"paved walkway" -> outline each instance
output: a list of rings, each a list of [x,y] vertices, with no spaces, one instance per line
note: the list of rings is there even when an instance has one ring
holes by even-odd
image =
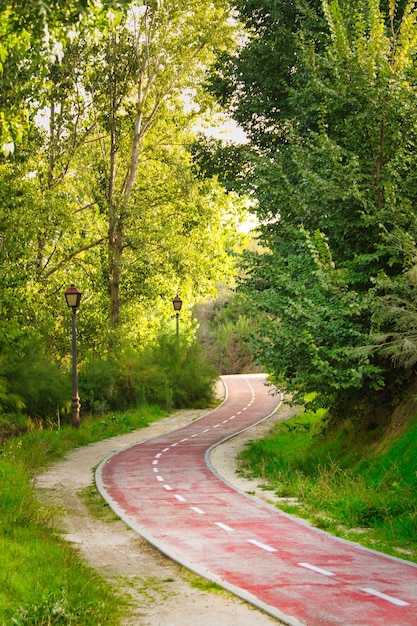
[[[234,490],[213,473],[207,460],[210,447],[272,414],[279,404],[279,397],[270,393],[262,375],[223,377],[229,393],[220,407],[184,428],[148,441],[116,454],[103,461],[96,472],[97,484],[103,496],[124,521],[167,555],[199,574],[222,585],[237,595],[291,626],[417,626],[417,567],[412,564],[376,553],[333,537],[279,511]]]

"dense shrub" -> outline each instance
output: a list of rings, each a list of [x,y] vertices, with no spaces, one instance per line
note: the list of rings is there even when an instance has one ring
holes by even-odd
[[[156,404],[167,409],[200,406],[205,406],[213,400],[213,385],[218,373],[207,364],[203,351],[198,345],[186,343],[166,336],[161,336],[156,344],[137,351],[130,349],[124,349],[106,360],[102,359],[92,360],[84,364],[80,374],[80,395],[84,410],[98,412],[108,410],[123,410],[130,406],[136,406],[142,404]]]
[[[68,410],[71,399],[71,377],[69,372],[63,370],[56,364],[35,345],[27,349],[21,350],[15,354],[5,354],[0,362],[0,409],[3,414],[7,413],[24,414],[35,420],[43,420],[53,417],[64,410]]]

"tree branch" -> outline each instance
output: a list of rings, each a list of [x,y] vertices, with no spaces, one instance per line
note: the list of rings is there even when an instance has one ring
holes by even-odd
[[[79,254],[95,247],[102,244],[106,240],[103,238],[101,238],[87,245],[68,255],[47,272],[43,278],[43,279],[47,279],[56,272],[60,269],[67,263],[78,256]]]

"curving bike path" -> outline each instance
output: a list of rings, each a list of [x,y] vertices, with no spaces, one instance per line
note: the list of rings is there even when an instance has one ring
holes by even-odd
[[[235,490],[216,475],[208,460],[210,448],[266,418],[276,410],[280,402],[278,395],[272,395],[263,375],[222,376],[227,390],[226,400],[218,408],[180,430],[152,439],[106,458],[96,470],[96,482],[103,497],[126,523],[168,556],[193,571],[215,582],[290,626],[417,626],[417,566],[361,547],[310,527],[302,521]]]

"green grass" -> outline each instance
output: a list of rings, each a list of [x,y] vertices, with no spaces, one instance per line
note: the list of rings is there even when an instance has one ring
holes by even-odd
[[[111,509],[106,501],[102,498],[95,485],[92,485],[79,490],[77,494],[84,502],[91,516],[99,520],[107,523],[116,521],[120,519]]]
[[[240,456],[241,470],[252,477],[262,477],[279,497],[297,497],[299,504],[280,502],[279,507],[286,511],[308,519],[320,528],[378,550],[417,562],[417,415],[411,415],[400,431],[391,431],[373,440],[363,426],[347,422],[331,429],[327,427],[325,411],[292,417],[287,423],[279,423],[267,439],[250,443]]]
[[[197,574],[191,571],[192,570],[181,569],[182,578],[188,582],[190,586],[194,588],[207,593],[212,593],[227,596],[231,595],[230,592],[226,591],[222,586],[217,583],[201,577]]]
[[[56,625],[99,626],[118,624],[121,613],[127,610],[127,600],[121,599],[96,572],[83,563],[75,549],[51,530],[51,513],[38,501],[32,480],[35,474],[51,463],[61,458],[71,449],[146,426],[164,415],[157,407],[142,407],[134,411],[87,420],[77,429],[70,428],[34,430],[4,443],[0,455],[0,625],[5,626],[52,626]],[[100,508],[96,498],[87,491],[84,496],[96,510]]]

